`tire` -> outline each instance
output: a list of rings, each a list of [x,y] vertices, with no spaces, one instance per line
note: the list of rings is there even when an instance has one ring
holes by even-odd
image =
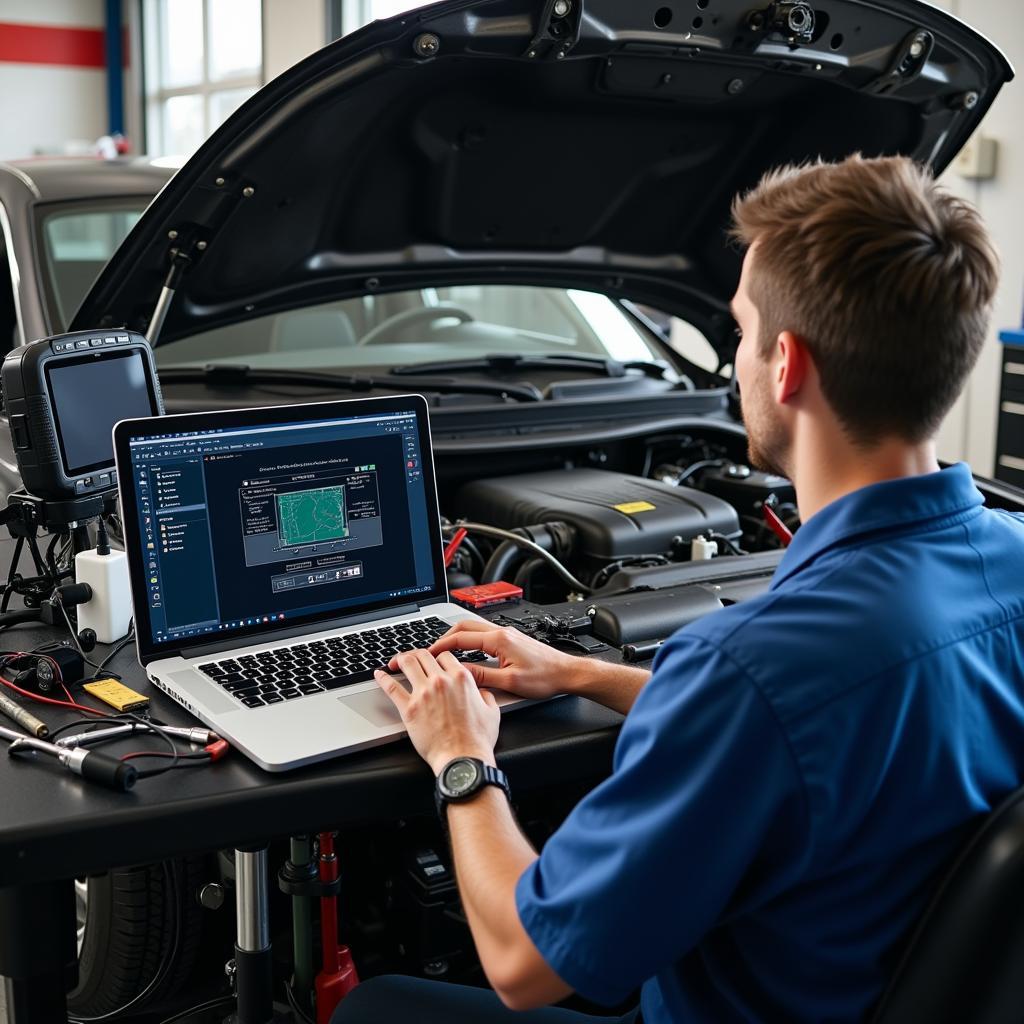
[[[77,883],[80,921],[79,984],[68,996],[69,1012],[80,1019],[103,1016],[131,1005],[131,1015],[181,989],[195,966],[202,932],[202,910],[195,895],[206,874],[203,858],[184,858],[161,863],[120,869]]]

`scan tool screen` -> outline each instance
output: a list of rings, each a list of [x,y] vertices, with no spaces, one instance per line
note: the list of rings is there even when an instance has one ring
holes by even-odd
[[[131,441],[131,459],[153,641],[157,643],[250,627],[281,628],[290,620],[382,601],[401,603],[436,587],[429,530],[437,530],[436,508],[428,510],[417,419],[411,412],[139,438]]]

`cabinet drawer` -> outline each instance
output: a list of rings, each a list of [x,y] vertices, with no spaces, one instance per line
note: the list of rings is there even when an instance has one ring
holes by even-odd
[[[1024,402],[1024,352],[1014,352],[1012,355],[1008,353],[1004,358],[1003,371],[1001,384],[1002,386],[1002,398],[1015,398],[1019,396]]]
[[[995,475],[996,479],[1019,487],[1024,488],[1024,458],[1010,455],[1000,455],[997,459]]]
[[[999,427],[998,432],[997,454],[1015,456],[1024,458],[1024,401],[1004,400],[1000,405]]]

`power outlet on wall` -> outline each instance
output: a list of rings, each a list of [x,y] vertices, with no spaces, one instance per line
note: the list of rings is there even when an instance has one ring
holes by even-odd
[[[966,144],[955,159],[952,170],[963,178],[971,180],[990,180],[996,177],[998,149],[997,139],[974,135]]]

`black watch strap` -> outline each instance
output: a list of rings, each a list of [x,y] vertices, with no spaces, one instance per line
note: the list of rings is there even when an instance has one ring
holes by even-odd
[[[511,802],[511,794],[509,781],[506,774],[501,770],[484,762],[482,766],[483,774],[483,780],[479,789],[486,785],[492,785],[497,786],[502,789],[505,794],[507,799]]]
[[[511,794],[509,780],[503,771],[478,759],[477,758],[455,758],[441,770],[435,783],[435,801],[438,813],[443,822],[447,822],[447,808],[449,804],[465,802],[473,798],[487,786],[492,785],[501,789],[505,794],[507,799],[511,802]],[[441,782],[449,768],[458,761],[470,761],[478,768],[478,777],[472,788],[458,796],[451,795],[442,789]]]

